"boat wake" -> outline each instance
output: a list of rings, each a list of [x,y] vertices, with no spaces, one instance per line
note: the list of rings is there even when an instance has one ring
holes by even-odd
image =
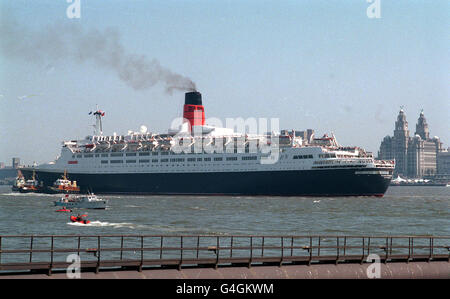
[[[194,207],[189,207],[189,209],[194,210],[205,211],[208,209],[196,206]]]
[[[90,223],[86,224],[75,222],[70,222],[66,224],[74,226],[91,227],[104,227],[123,228],[129,228],[134,229],[139,228],[142,226],[131,223],[125,223],[127,222],[121,223],[115,223],[96,221],[91,221]]]
[[[10,193],[0,193],[1,196],[10,196],[27,197],[33,196],[50,197],[57,197],[62,195],[60,194],[55,194],[37,193],[32,192],[28,193],[12,192],[8,192]]]

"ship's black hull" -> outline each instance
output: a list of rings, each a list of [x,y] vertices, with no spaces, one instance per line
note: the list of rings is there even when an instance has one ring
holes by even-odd
[[[356,171],[371,171],[379,169],[325,169],[327,170],[244,172],[187,173],[137,173],[115,174],[93,174],[69,173],[70,179],[75,180],[83,192],[89,190],[98,194],[132,194],[181,195],[264,195],[287,196],[383,196],[390,184],[390,179],[377,174],[355,174]],[[61,177],[62,172],[51,172],[40,170],[35,170],[37,179],[46,186],[52,186],[55,180]],[[32,177],[32,169],[23,169],[22,173],[27,178]]]

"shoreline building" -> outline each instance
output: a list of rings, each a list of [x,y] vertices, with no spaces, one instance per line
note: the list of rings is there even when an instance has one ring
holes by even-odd
[[[439,180],[450,182],[450,148],[446,149],[448,150],[444,150],[439,153],[437,157],[438,162],[438,166],[436,178]]]
[[[400,176],[414,178],[421,178],[425,176],[434,176],[437,172],[437,156],[442,150],[442,144],[438,137],[429,138],[429,129],[423,111],[420,114],[416,126],[414,137],[410,137],[406,116],[402,108],[401,108],[395,124],[394,136],[386,136],[381,143],[378,155],[379,159],[395,159],[396,163],[394,172],[394,176]]]
[[[19,168],[20,164],[20,158],[16,157],[13,157],[12,160],[12,168],[17,169]]]

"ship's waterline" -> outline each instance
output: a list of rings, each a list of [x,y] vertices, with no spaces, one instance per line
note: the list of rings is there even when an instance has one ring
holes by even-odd
[[[218,195],[255,195],[302,196],[383,196],[390,183],[390,177],[380,175],[378,169],[355,169],[318,170],[311,171],[299,170],[279,171],[227,172],[167,173],[126,173],[104,174],[75,173],[71,174],[71,178],[77,181],[86,191],[90,190],[99,194],[111,194],[118,193],[129,194]],[[40,181],[47,185],[60,176],[58,172],[35,171]],[[22,170],[25,176],[29,176],[34,172],[31,170]]]

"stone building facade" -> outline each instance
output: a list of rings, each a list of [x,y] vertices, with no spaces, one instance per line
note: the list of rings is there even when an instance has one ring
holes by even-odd
[[[410,137],[406,116],[402,108],[395,123],[394,136],[386,136],[381,143],[378,157],[381,159],[396,160],[396,166],[393,175],[414,178],[420,178],[426,176],[434,176],[437,172],[437,156],[442,150],[442,144],[438,137],[430,138],[428,125],[425,118],[423,111],[421,113],[417,122],[414,137]]]
[[[437,173],[439,177],[450,179],[450,148],[445,151],[440,152],[437,157],[438,162],[438,166]]]

